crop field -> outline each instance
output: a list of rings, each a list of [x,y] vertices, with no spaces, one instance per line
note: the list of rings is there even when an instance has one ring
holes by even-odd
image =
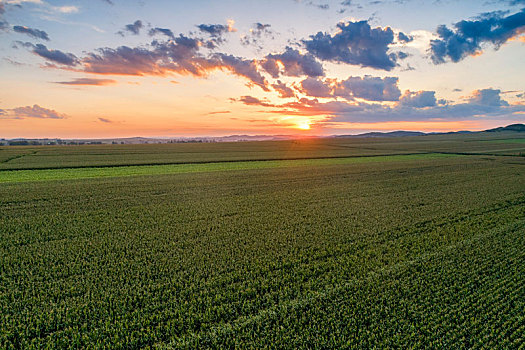
[[[431,135],[415,137],[391,138],[337,138],[302,140],[229,143],[148,144],[128,145],[93,145],[71,146],[20,146],[0,147],[0,170],[40,169],[53,168],[91,167],[201,163],[229,161],[278,160],[367,156],[401,154],[436,153],[435,152],[492,155],[507,155],[512,156],[525,154],[525,135],[509,132],[498,133],[451,135]]]
[[[389,139],[339,139],[203,144],[0,147],[0,349],[85,348],[127,349],[132,348],[180,349],[225,348],[525,348],[525,143],[498,139],[522,139],[520,134],[442,135]]]
[[[285,167],[308,166],[313,167],[327,165],[384,162],[393,162],[407,160],[423,160],[456,157],[462,155],[435,153],[422,153],[420,154],[392,155],[386,155],[334,158],[320,158],[268,161],[251,161],[196,163],[132,166],[75,168],[55,169],[23,170],[8,170],[0,172],[0,183],[7,182],[24,182],[102,177],[118,177],[127,176],[150,175],[203,172],[235,170],[262,169]]]

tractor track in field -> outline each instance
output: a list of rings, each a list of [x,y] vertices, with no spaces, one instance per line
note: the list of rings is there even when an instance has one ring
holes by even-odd
[[[34,152],[18,155],[16,155],[8,158],[2,161],[0,161],[0,163],[4,164],[9,162],[13,160],[22,158],[26,156],[34,155],[38,153],[38,151],[32,151]],[[0,170],[1,172],[1,168]]]
[[[356,158],[379,157],[414,155],[433,154],[440,153],[441,152],[411,152],[409,153],[398,153],[384,154],[366,155],[336,156],[314,157],[293,157],[273,158],[251,159],[216,160],[204,161],[188,161],[166,162],[156,162],[132,164],[107,164],[95,165],[61,166],[56,167],[52,166],[46,167],[32,167],[4,168],[0,169],[0,172],[10,171],[31,170],[48,170],[71,169],[100,168],[112,168],[136,166],[138,167],[143,166],[175,165],[207,164],[228,163],[253,162],[283,161],[302,160],[331,159]]]

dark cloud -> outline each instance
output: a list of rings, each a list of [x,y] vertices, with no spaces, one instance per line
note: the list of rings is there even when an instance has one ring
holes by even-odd
[[[358,104],[352,104],[347,102],[339,101],[320,102],[316,99],[302,98],[296,101],[278,105],[272,104],[266,102],[250,96],[243,96],[243,98],[236,100],[245,104],[250,105],[271,108],[269,112],[278,114],[299,115],[315,116],[324,115],[336,115],[342,113],[347,113],[364,110],[364,107]]]
[[[35,45],[31,43],[25,42],[27,43],[16,42],[22,45],[27,48],[31,48],[33,53],[46,59],[54,63],[57,63],[62,65],[71,66],[76,66],[79,62],[78,58],[72,53],[65,53],[59,50],[49,49],[43,44],[37,44]]]
[[[57,84],[68,85],[81,85],[98,86],[102,86],[106,85],[115,84],[116,82],[115,80],[109,79],[86,78],[85,78],[79,78],[69,81],[56,82]]]
[[[254,24],[255,28],[256,35],[260,36],[263,32],[271,30],[269,29],[272,26],[269,24],[263,24],[259,22],[258,22]]]
[[[249,96],[244,96],[240,99],[234,100],[247,105],[265,107],[269,113],[311,116],[326,116],[330,122],[365,122],[401,121],[450,120],[471,120],[473,116],[478,118],[489,117],[514,117],[525,112],[525,105],[510,105],[499,98],[499,92],[493,89],[475,90],[467,103],[451,103],[442,99],[435,101],[434,91],[423,91],[415,93],[406,93],[399,104],[391,105],[353,101],[337,101],[321,102],[317,99],[303,98],[296,101],[280,104],[274,104]]]
[[[290,47],[286,47],[285,52],[278,54],[268,54],[262,62],[262,66],[266,72],[268,72],[273,78],[277,78],[281,75],[297,77],[302,76],[317,77],[324,76],[324,70],[321,64],[317,61],[313,55],[307,54],[302,54],[297,50],[293,49]],[[278,65],[281,64],[282,68]]]
[[[120,31],[117,33],[123,36],[124,36],[125,32],[128,32],[134,35],[138,35],[140,32],[140,31],[144,26],[141,20],[136,20],[135,22],[131,24],[127,24],[124,28],[123,31]]]
[[[140,76],[147,75],[158,75],[162,76],[174,73],[203,77],[213,70],[223,70],[248,79],[250,84],[260,86],[263,90],[268,91],[268,83],[258,70],[257,61],[234,56],[222,53],[217,53],[210,56],[205,56],[199,51],[202,46],[202,40],[181,35],[173,40],[165,41],[153,41],[150,48],[133,48],[122,46],[115,49],[111,48],[103,48],[94,53],[90,53],[81,60],[83,70],[90,73],[103,74],[132,75]]]
[[[196,27],[202,32],[208,34],[213,37],[220,37],[226,33],[236,31],[233,27],[233,24],[229,24],[225,25],[221,24],[201,24]]]
[[[15,32],[25,34],[34,38],[48,41],[50,40],[48,34],[44,31],[37,29],[31,28],[24,26],[20,26],[16,25],[18,26],[13,26],[13,29]]]
[[[33,118],[44,119],[64,119],[69,117],[66,114],[60,113],[54,110],[44,108],[40,106],[36,104],[32,106],[19,107],[9,110],[5,113],[12,118],[17,119]]]
[[[312,97],[333,97],[332,87],[327,83],[317,78],[308,77],[301,82],[300,87],[300,91],[306,95]]]
[[[359,66],[385,70],[392,70],[396,65],[396,55],[388,53],[389,47],[394,41],[394,34],[391,28],[384,28],[378,27],[372,29],[367,21],[361,21],[357,22],[337,23],[338,32],[333,35],[326,33],[319,32],[311,36],[309,40],[303,40],[308,52],[320,59],[333,62],[350,64]]]
[[[402,60],[408,57],[409,55],[408,53],[400,51],[401,52],[397,52],[396,54],[399,59]]]
[[[494,106],[492,107],[508,106],[509,105],[507,101],[501,99],[501,90],[497,89],[488,88],[488,89],[475,90],[472,95],[469,99],[470,104],[473,104],[485,106]]]
[[[400,105],[405,106],[417,108],[434,107],[437,103],[435,95],[435,91],[420,91],[416,92],[406,91],[401,97],[399,101]]]
[[[455,23],[453,30],[444,25],[440,25],[437,29],[437,33],[441,39],[431,40],[430,51],[432,61],[436,64],[444,63],[448,60],[458,62],[467,57],[481,53],[483,44],[492,44],[496,50],[509,40],[525,32],[525,9],[522,9],[520,12],[506,16],[501,12],[495,12],[484,14],[476,20],[465,20]]]
[[[398,77],[385,77],[383,78],[366,75],[362,77],[350,77],[346,80],[328,79],[322,79],[310,77],[303,80],[296,89],[302,93],[309,97],[330,98],[343,98],[348,101],[352,101],[358,98],[368,101],[398,101],[401,94],[398,85]]]
[[[233,21],[229,21],[227,25],[219,24],[201,24],[196,26],[201,32],[210,36],[211,38],[208,40],[202,42],[207,47],[205,48],[214,49],[222,44],[227,41],[224,36],[227,33],[231,32],[235,32],[237,30],[233,26]]]
[[[155,27],[156,28],[151,28],[148,33],[151,36],[158,34],[164,35],[174,40],[175,38],[174,34],[173,33],[170,29]]]
[[[398,85],[398,77],[387,77],[383,78],[366,75],[363,77],[351,77],[338,83],[335,91],[335,95],[349,99],[353,97],[360,98],[370,101],[397,101],[401,95]]]
[[[103,74],[132,75],[165,75],[165,69],[157,63],[158,56],[156,53],[144,48],[131,48],[126,46],[122,46],[115,49],[109,48],[100,48],[97,53],[90,53],[82,60],[83,68],[86,72],[92,73]]]
[[[525,106],[520,105],[512,106],[489,107],[470,104],[452,104],[438,105],[426,108],[417,108],[406,106],[393,107],[376,104],[370,104],[342,101],[321,102],[316,99],[308,99],[304,98],[297,101],[279,105],[269,104],[254,98],[247,100],[239,101],[248,105],[268,108],[267,113],[308,116],[325,116],[329,122],[350,122],[365,123],[397,121],[470,120],[474,117],[481,118],[503,117],[507,118],[522,114],[525,110]]]
[[[284,83],[279,80],[278,79],[276,83],[271,85],[276,92],[278,92],[280,97],[283,98],[288,98],[295,97],[295,94],[293,89],[289,87]]]
[[[274,105],[266,101],[264,101],[252,96],[242,96],[238,99],[232,99],[232,101],[238,101],[244,103],[242,104],[251,105],[256,105],[264,107],[274,107]]]
[[[115,122],[111,120],[106,118],[100,117],[99,116],[98,121],[99,121],[103,123],[107,123],[110,124]]]
[[[377,122],[400,121],[457,120],[470,120],[474,117],[480,118],[497,117],[501,116],[509,118],[513,113],[525,111],[524,106],[508,107],[495,107],[489,108],[468,104],[446,104],[427,108],[400,107],[396,108],[385,106],[373,108],[366,107],[361,110],[347,111],[334,111],[332,115],[334,116],[330,121],[341,122]]]
[[[398,34],[398,40],[403,43],[408,43],[414,40],[415,39],[411,36],[404,34],[406,33],[400,32]]]
[[[228,70],[234,74],[249,79],[251,83],[260,87],[265,91],[269,91],[267,86],[268,84],[266,80],[260,73],[257,68],[257,64],[256,60],[249,60],[238,57],[232,55],[224,54],[217,54],[213,56],[219,59],[219,68]]]
[[[87,72],[101,74],[134,75],[140,76],[147,75],[166,75],[170,72],[175,72],[181,74],[188,74],[196,76],[203,76],[213,63],[198,54],[200,44],[199,40],[186,37],[181,35],[173,40],[165,42],[153,41],[151,49],[139,47],[133,48],[125,46],[121,46],[115,49],[111,48],[101,48],[95,53],[89,53],[82,61],[84,70]]]

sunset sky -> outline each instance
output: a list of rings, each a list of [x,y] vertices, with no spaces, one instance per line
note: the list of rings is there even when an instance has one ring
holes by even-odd
[[[478,130],[525,121],[525,0],[392,0],[372,1],[350,0],[253,0],[179,1],[157,0],[2,0],[0,6],[0,138],[39,137],[80,138],[141,136],[154,137],[276,134],[301,135],[352,134],[369,131],[413,130],[426,131]]]

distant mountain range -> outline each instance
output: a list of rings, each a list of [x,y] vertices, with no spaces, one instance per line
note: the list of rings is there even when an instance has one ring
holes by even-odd
[[[341,138],[346,138],[350,137],[354,138],[371,137],[369,138],[380,137],[397,137],[416,136],[420,136],[427,135],[427,134],[422,132],[408,131],[393,131],[391,132],[371,132],[353,135],[337,135],[334,137]]]
[[[525,124],[513,124],[506,126],[477,132],[469,131],[445,132],[433,132],[429,133],[409,131],[378,132],[371,132],[354,135],[337,135],[333,137],[344,138],[349,137],[353,138],[374,137],[403,137],[414,136],[437,135],[464,134],[478,133],[487,132],[502,132],[506,131],[519,132],[525,132]]]
[[[197,143],[220,142],[259,141],[268,141],[296,139],[298,136],[288,135],[231,135],[220,137],[190,137],[168,138],[152,138],[136,137],[124,138],[102,139],[62,139],[56,138],[34,139],[17,138],[15,139],[0,139],[0,145],[58,145],[71,144],[75,145],[92,144],[139,144],[180,143]],[[434,132],[428,133],[411,131],[373,132],[364,133],[355,135],[334,135],[328,137],[343,138],[370,138],[393,137],[413,137],[431,135],[470,134],[488,132],[492,133],[499,132],[516,132],[525,133],[525,124],[514,124],[503,127],[500,127],[483,131],[474,132],[470,131],[444,132]],[[316,136],[308,136],[312,139]]]

